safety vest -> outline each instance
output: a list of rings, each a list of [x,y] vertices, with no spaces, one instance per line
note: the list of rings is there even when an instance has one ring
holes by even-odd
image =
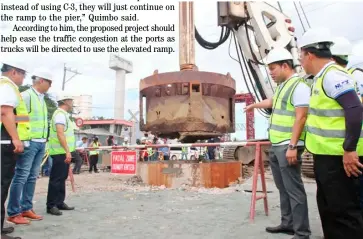
[[[358,83],[354,77],[353,76],[355,91],[356,91],[358,96],[360,100],[361,101],[362,101],[361,97],[361,93],[363,93],[363,92],[360,92],[359,90]],[[363,70],[359,68],[350,68],[347,70],[350,75],[353,75],[354,71],[358,70],[363,72]]]
[[[67,113],[60,109],[57,109],[54,113],[51,120],[51,126],[48,145],[49,143],[49,154],[52,155],[65,154],[66,152],[62,146],[61,145],[58,138],[55,123],[55,117],[59,114],[63,114],[66,118],[66,122],[64,134],[65,134],[67,144],[70,152],[71,152],[75,151],[76,145],[74,130],[72,122],[67,114]]]
[[[41,102],[41,101],[38,96],[34,90],[35,89],[29,89],[25,92],[28,92],[30,96],[30,109],[28,109],[29,114],[30,118],[31,130],[31,138],[38,139],[43,139],[47,137],[48,129],[48,116],[47,107],[45,101]]]
[[[147,148],[147,150],[148,156],[154,155],[153,154],[153,149],[151,148]]]
[[[93,148],[97,148],[101,145],[100,144],[99,142],[95,143],[93,142],[91,147]],[[91,151],[88,153],[91,155],[98,155],[99,153],[99,151],[95,150]]]
[[[327,96],[323,89],[323,80],[328,71],[337,70],[348,73],[344,68],[334,64],[327,67],[316,81],[312,89],[312,94],[310,100],[310,106],[306,126],[307,129],[305,142],[306,149],[313,154],[328,155],[335,155],[339,156],[344,154],[343,143],[345,139],[345,122],[344,111],[337,101]],[[363,130],[361,132],[357,147],[357,152],[359,156],[363,156]]]
[[[187,152],[187,147],[182,147],[182,151],[183,153],[187,153],[188,151]]]
[[[276,144],[286,141],[291,139],[292,135],[292,130],[295,120],[295,109],[291,102],[291,98],[296,87],[300,83],[305,83],[303,79],[299,77],[295,76],[285,82],[284,86],[278,88],[273,97],[273,109],[272,114],[270,118],[269,135],[269,139],[271,143]],[[304,129],[300,136],[299,140],[304,140],[306,131]]]
[[[19,103],[17,107],[15,109],[16,114],[15,117],[15,121],[17,124],[17,130],[19,138],[22,141],[26,141],[30,140],[30,133],[31,129],[30,120],[26,105],[20,93],[18,88],[11,82],[7,79],[2,77],[0,79],[0,84],[7,84],[13,88],[17,95],[17,96]],[[0,118],[0,128],[2,127],[2,123]]]

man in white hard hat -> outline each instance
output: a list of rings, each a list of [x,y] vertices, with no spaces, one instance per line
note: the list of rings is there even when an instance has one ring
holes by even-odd
[[[345,68],[347,68],[347,66],[349,62],[349,57],[352,53],[352,46],[348,39],[344,37],[338,37],[334,39],[334,44],[331,48],[332,57],[337,64]],[[352,74],[353,78],[355,81],[355,88],[357,92],[359,98],[363,101],[363,69],[351,67],[351,68],[347,69],[350,74]]]
[[[0,78],[0,92],[1,120],[0,124],[1,132],[1,137],[0,141],[1,147],[1,223],[1,238],[6,239],[16,238],[17,239],[21,237],[13,237],[6,235],[14,231],[13,227],[4,228],[5,212],[5,202],[7,198],[9,189],[14,175],[16,161],[20,153],[24,152],[24,147],[29,147],[30,133],[30,121],[26,105],[19,91],[18,86],[22,85],[26,74],[25,68],[19,63],[4,62],[1,71],[2,74]]]
[[[353,79],[346,70],[331,60],[332,56],[330,49],[333,43],[333,38],[328,29],[322,28],[308,29],[299,42],[301,64],[306,73],[315,76],[310,101],[308,118],[306,124],[307,132],[305,142],[306,149],[314,156],[314,171],[317,184],[317,202],[325,238],[333,239],[348,238],[363,238],[363,219],[360,210],[358,193],[359,181],[358,177],[361,173],[363,166],[360,162],[363,158],[362,116],[363,112],[361,103],[355,91]]]
[[[275,227],[267,227],[266,231],[272,233],[284,233],[294,235],[294,238],[305,239],[309,238],[311,234],[309,223],[307,198],[303,182],[301,176],[301,156],[304,150],[304,140],[305,134],[304,127],[307,116],[310,94],[310,88],[304,80],[295,73],[293,62],[293,57],[289,51],[284,48],[271,49],[266,60],[272,79],[279,85],[272,99],[267,99],[258,103],[246,107],[246,111],[258,108],[272,108],[272,114],[270,118],[269,135],[269,139],[272,144],[269,157],[271,168],[276,186],[279,190],[280,196],[281,224]]]
[[[21,94],[23,99],[25,102],[30,116],[31,136],[30,145],[24,149],[24,153],[19,156],[16,162],[15,174],[10,189],[7,211],[8,215],[8,221],[15,224],[29,224],[31,220],[43,220],[42,216],[36,214],[33,208],[33,200],[37,177],[39,174],[40,166],[45,153],[45,149],[48,133],[48,119],[47,106],[43,96],[50,88],[52,81],[52,74],[46,70],[39,69],[34,72],[32,77],[33,81],[33,86]]]
[[[76,146],[73,123],[70,119],[70,114],[73,108],[73,97],[63,92],[62,92],[57,96],[58,108],[54,113],[51,119],[49,135],[49,153],[53,160],[52,170],[49,179],[47,202],[47,213],[58,216],[62,215],[61,210],[74,210],[74,207],[70,207],[64,203],[66,191],[66,182],[73,153],[75,152]]]

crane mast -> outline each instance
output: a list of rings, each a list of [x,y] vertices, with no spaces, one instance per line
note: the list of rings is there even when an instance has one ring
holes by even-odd
[[[254,94],[258,101],[273,97],[276,85],[268,75],[263,61],[271,49],[278,47],[284,47],[292,53],[295,69],[298,73],[302,73],[298,57],[298,50],[296,40],[294,36],[294,28],[291,23],[291,19],[279,10],[265,2],[218,2],[218,25],[227,27],[231,30],[238,43],[237,51],[239,50],[241,56],[241,60],[244,65],[245,72],[243,72],[244,79],[249,78],[253,88],[250,93]],[[267,76],[262,75],[264,70]]]

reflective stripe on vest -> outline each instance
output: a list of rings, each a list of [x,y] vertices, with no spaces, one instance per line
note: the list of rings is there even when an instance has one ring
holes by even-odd
[[[272,114],[270,118],[269,135],[269,139],[273,144],[277,144],[286,141],[290,140],[292,135],[292,130],[295,120],[295,107],[292,105],[291,100],[292,95],[296,87],[300,83],[305,83],[302,78],[294,76],[290,79],[281,87],[279,87],[273,98],[273,110]],[[304,141],[305,135],[305,129],[301,134],[299,139]]]
[[[29,93],[30,97],[30,107],[29,112],[31,128],[31,138],[38,139],[43,139],[47,137],[48,127],[48,120],[47,107],[45,101],[41,102],[41,101],[36,93],[33,89],[29,89],[25,92]]]
[[[357,92],[358,97],[362,103],[361,93],[358,86],[358,82],[356,80],[353,75],[354,71],[358,70],[356,69],[358,68],[349,68],[348,71],[349,74],[352,75],[354,82],[355,91]],[[362,71],[363,73],[363,70]]]
[[[51,120],[51,126],[48,145],[49,143],[49,154],[52,155],[65,154],[66,152],[62,146],[61,145],[58,138],[56,129],[55,122],[54,120],[57,114],[63,114],[66,118],[66,122],[64,134],[65,134],[67,144],[70,152],[71,152],[75,151],[76,145],[76,144],[73,125],[67,114],[63,111],[59,109],[57,109],[54,113]]]
[[[315,82],[312,89],[312,93],[310,101],[310,106],[306,126],[306,134],[305,145],[308,151],[314,154],[327,155],[344,155],[343,143],[345,139],[345,122],[344,111],[337,101],[327,96],[323,89],[323,80],[327,72],[332,70],[336,70],[348,73],[345,69],[337,65],[334,64],[327,67],[319,78]],[[357,147],[357,152],[359,156],[363,156],[363,134],[361,130],[360,138]]]
[[[91,151],[88,153],[91,155],[98,155],[99,153],[99,151],[95,150]],[[98,148],[99,146],[99,142],[96,143],[98,144],[92,143],[92,146],[90,147],[94,148]]]
[[[13,83],[8,80],[4,78],[0,78],[0,84],[7,84],[13,88],[18,98],[19,103],[17,107],[15,109],[16,113],[15,118],[15,123],[17,123],[17,129],[18,135],[20,140],[25,141],[31,140],[30,139],[30,129],[31,131],[30,119],[26,105],[20,93],[18,88],[13,85]],[[0,129],[2,124],[0,120]]]

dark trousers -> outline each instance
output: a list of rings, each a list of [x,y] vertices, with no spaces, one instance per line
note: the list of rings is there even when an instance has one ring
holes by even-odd
[[[80,152],[76,152],[75,155],[74,163],[75,163],[73,170],[73,173],[80,173],[81,167],[83,162],[82,155],[81,156]]]
[[[52,155],[53,160],[53,164],[50,175],[49,180],[48,188],[47,203],[47,208],[50,208],[59,206],[63,205],[65,199],[66,193],[66,181],[68,177],[69,168],[69,164],[65,163],[66,156],[65,154],[61,154],[59,155]]]
[[[98,155],[91,155],[90,158],[89,168],[89,172],[92,172],[93,169],[95,173],[96,172],[98,171],[97,167],[98,159]]]
[[[1,164],[1,229],[3,229],[5,217],[5,204],[8,194],[9,188],[11,184],[15,171],[16,160],[17,154],[16,155],[13,151],[14,149],[13,145],[3,145],[2,143],[1,148],[1,160],[0,158]]]
[[[318,207],[325,239],[359,238],[363,238],[363,218],[361,213],[359,197],[359,178],[353,176],[349,178],[346,174],[344,169],[342,156],[314,155],[314,170],[317,186],[317,203]],[[362,162],[363,157],[359,158]]]

